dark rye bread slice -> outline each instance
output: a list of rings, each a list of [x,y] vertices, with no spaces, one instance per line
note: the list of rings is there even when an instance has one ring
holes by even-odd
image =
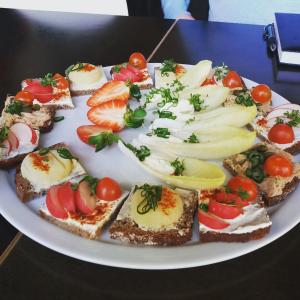
[[[43,195],[46,191],[39,192],[35,192],[34,188],[30,182],[25,178],[22,176],[21,171],[21,164],[19,164],[16,170],[15,179],[16,188],[16,192],[19,198],[22,202],[26,202],[36,197]],[[63,143],[59,143],[48,147],[50,150],[54,150],[62,147],[67,148],[67,146]]]
[[[288,195],[292,193],[297,187],[300,181],[300,177],[294,176],[291,181],[287,182],[282,189],[280,194],[275,196],[268,196],[266,192],[261,188],[261,184],[258,184],[262,197],[262,199],[266,206],[273,206],[281,202],[286,199]],[[224,168],[228,170],[232,175],[245,175],[245,172],[241,171],[242,170],[237,171],[234,167],[234,165],[233,161],[238,154],[230,157],[226,159],[224,159],[223,164]],[[259,145],[265,145],[267,146],[269,151],[275,150],[274,151],[278,154],[286,152],[278,149],[277,149],[273,146],[266,144],[256,144],[258,145],[254,145],[251,149],[255,149]],[[288,155],[290,154],[285,153]]]
[[[52,130],[54,124],[54,120],[56,111],[56,107],[46,106],[42,106],[39,111],[26,112],[22,112],[21,115],[11,114],[5,111],[8,105],[14,100],[14,96],[7,96],[5,103],[5,106],[2,112],[2,121],[3,125],[10,127],[15,123],[25,123],[35,129],[37,129],[42,133],[46,133]],[[45,120],[39,125],[41,118]]]
[[[86,90],[71,90],[70,93],[71,91],[71,96],[74,97],[79,96],[83,96],[90,95],[97,91],[98,89],[88,89]],[[101,87],[100,85],[99,89],[100,87]]]
[[[25,157],[28,153],[24,153],[8,159],[0,160],[0,169],[2,169],[7,170],[12,168],[16,166],[21,162],[22,162]]]
[[[135,223],[133,219],[129,217],[127,217],[120,219],[117,218],[113,223],[109,230],[111,238],[115,239],[119,239],[123,242],[135,244],[145,245],[170,246],[175,246],[183,244],[191,240],[192,236],[192,228],[194,217],[195,212],[197,208],[197,200],[196,193],[184,191],[188,193],[184,196],[181,196],[184,201],[183,212],[182,216],[175,225],[175,229],[166,229],[154,231],[155,230],[146,230],[139,227],[137,223]],[[131,200],[131,195],[130,195],[123,206],[129,201]]]
[[[262,238],[267,234],[269,233],[271,226],[269,226],[269,227],[257,229],[257,230],[247,233],[237,234],[231,233],[233,234],[227,233],[215,232],[211,231],[207,232],[200,232],[200,241],[203,242],[247,242],[253,240],[257,240]]]

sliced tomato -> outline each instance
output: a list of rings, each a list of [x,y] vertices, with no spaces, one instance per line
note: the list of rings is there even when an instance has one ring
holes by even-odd
[[[259,84],[252,89],[251,94],[255,102],[262,103],[266,103],[271,101],[272,95],[271,90],[267,85],[263,84]]]
[[[98,198],[104,200],[109,201],[113,201],[119,198],[121,198],[120,197],[122,193],[121,188],[118,182],[109,177],[105,177],[98,181],[98,183],[96,189],[96,194]]]
[[[68,88],[69,86],[69,84],[65,77],[57,73],[52,77],[55,79],[56,83],[56,87],[59,89],[63,90]]]
[[[211,199],[208,206],[208,212],[213,214],[221,218],[226,219],[233,219],[240,215],[241,213],[241,209],[233,205],[230,205],[218,202],[212,199]]]
[[[293,166],[292,162],[288,159],[282,156],[274,154],[274,155],[269,156],[265,161],[264,166],[264,171],[270,176],[275,176],[288,177],[292,175],[293,171]]]
[[[147,62],[145,58],[142,54],[138,52],[133,52],[129,58],[129,64],[133,66],[138,69],[142,69],[146,68],[147,64]]]
[[[249,202],[241,199],[242,198],[238,195],[233,193],[221,192],[219,192],[214,195],[214,199],[219,202],[222,203],[228,204],[235,205],[239,207],[243,207],[249,205]]]
[[[57,193],[58,199],[62,205],[65,210],[70,213],[74,213],[76,212],[75,201],[75,192],[71,187],[71,183],[69,182],[67,182],[59,186]]]
[[[292,127],[286,124],[275,124],[270,130],[268,133],[268,139],[273,142],[275,143],[282,144],[292,143],[295,139],[295,137],[294,132]]]
[[[27,91],[20,91],[16,94],[15,99],[16,100],[18,100],[29,104],[33,104],[32,103],[34,99],[34,96],[31,92]]]
[[[104,132],[111,132],[111,130],[95,125],[84,125],[77,128],[77,134],[78,136],[83,142],[88,144],[88,140],[90,136],[96,135],[101,133]]]
[[[49,189],[46,195],[46,204],[47,208],[51,215],[55,217],[60,219],[64,219],[68,218],[68,214],[67,212],[59,200],[58,196],[58,192],[59,188],[60,187],[56,186]]]
[[[88,182],[86,181],[81,181],[75,193],[75,203],[77,208],[81,213],[86,214],[91,214],[94,210],[96,206],[97,201],[96,196],[92,194],[91,188]]]
[[[228,223],[214,215],[210,213],[204,212],[203,210],[199,209],[198,213],[198,217],[199,223],[204,225],[207,227],[214,229],[223,229],[229,226],[229,223]]]
[[[228,186],[231,190],[233,193],[237,193],[242,199],[250,202],[254,200],[258,195],[258,189],[256,183],[252,180],[251,179],[244,176],[238,175],[239,176],[232,177],[228,182]]]
[[[243,87],[243,84],[241,78],[238,74],[237,72],[233,71],[229,71],[227,75],[223,78],[222,82],[224,86],[229,88],[231,89]]]
[[[32,81],[29,85],[24,88],[24,91],[28,91],[32,93],[38,101],[42,103],[46,103],[50,101],[53,97],[53,89],[51,85],[44,86],[39,82],[41,81]]]

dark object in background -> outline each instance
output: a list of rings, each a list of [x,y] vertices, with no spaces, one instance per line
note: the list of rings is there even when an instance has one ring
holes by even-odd
[[[271,24],[269,24],[264,27],[264,39],[266,40],[267,44],[268,47],[271,52],[275,52],[277,48],[275,32],[274,25],[273,23]]]
[[[129,16],[143,16],[163,18],[164,16],[160,0],[127,0]],[[209,0],[191,0],[189,5],[188,10],[192,15],[195,19],[202,20],[208,20],[209,6]]]

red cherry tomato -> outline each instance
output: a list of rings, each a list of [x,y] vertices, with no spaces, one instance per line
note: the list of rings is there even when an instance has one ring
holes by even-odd
[[[268,133],[268,139],[273,142],[275,143],[282,144],[292,143],[295,139],[294,132],[292,127],[286,124],[275,124],[270,130]]]
[[[32,103],[34,99],[34,95],[31,92],[27,91],[20,91],[16,94],[15,99],[29,104],[33,104]]]
[[[142,69],[146,68],[147,64],[145,57],[141,53],[137,52],[133,52],[135,53],[132,53],[129,59],[129,64],[137,68],[138,69]]]
[[[36,81],[32,81],[29,85],[24,88],[25,91],[28,91],[32,93],[38,101],[42,103],[46,103],[53,99],[53,89],[51,85],[44,86],[39,82],[41,81],[34,80]]]
[[[239,207],[243,207],[249,205],[248,201],[242,200],[240,196],[236,194],[223,192],[219,192],[214,195],[214,199],[219,202],[222,203],[228,204],[235,205]]]
[[[238,74],[237,72],[233,71],[229,71],[225,78],[223,78],[222,82],[224,86],[229,88],[231,89],[236,88],[243,87],[243,84],[241,78]]]
[[[269,156],[266,160],[264,164],[264,171],[270,176],[275,176],[288,177],[292,175],[293,171],[293,166],[292,162],[288,159],[279,155],[274,154],[274,155]]]
[[[211,199],[209,203],[208,210],[208,212],[213,214],[221,218],[226,219],[233,219],[240,215],[241,214],[241,210],[237,207],[233,205],[224,204]]]
[[[210,213],[204,212],[203,210],[199,209],[198,213],[198,217],[199,223],[204,225],[210,228],[215,229],[223,229],[229,226],[229,223],[226,222],[221,219]]]
[[[69,84],[65,77],[57,73],[52,77],[55,79],[56,83],[56,87],[59,89],[63,90],[68,88],[69,86]]]
[[[251,92],[252,97],[254,100],[255,101],[261,103],[266,103],[271,101],[272,95],[270,88],[266,85],[264,84],[260,84],[253,88]]]
[[[231,191],[240,195],[243,200],[249,201],[249,202],[254,200],[257,196],[258,195],[258,191],[256,183],[252,180],[251,179],[244,176],[239,175],[239,176],[232,177],[228,182],[228,186],[231,190]]]
[[[118,199],[121,195],[122,194],[120,185],[114,180],[108,177],[105,177],[98,181],[98,183],[96,189],[96,194],[98,198],[104,200],[108,201],[112,201]]]

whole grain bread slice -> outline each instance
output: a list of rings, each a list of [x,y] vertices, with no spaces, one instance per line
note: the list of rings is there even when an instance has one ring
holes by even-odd
[[[28,153],[24,153],[26,154],[21,154],[14,157],[8,159],[4,159],[0,160],[0,169],[2,169],[7,170],[12,168],[16,166],[23,161],[23,160]]]
[[[285,200],[297,187],[300,181],[300,165],[297,163],[293,163],[294,169],[296,172],[284,185],[281,190],[281,194],[270,196],[269,192],[264,184],[265,179],[262,183],[258,184],[260,190],[262,195],[262,199],[266,206],[273,206]],[[224,159],[223,164],[224,168],[228,170],[232,175],[245,175],[246,168],[242,166],[242,164],[247,164],[248,163],[241,158],[241,165],[237,164],[237,157],[243,154],[238,154]],[[267,147],[268,151],[281,155],[288,158],[292,161],[292,156],[288,153],[273,146],[267,143],[262,143],[254,145],[251,149],[263,146]]]
[[[192,236],[192,231],[193,219],[197,206],[197,198],[195,193],[190,191],[184,191],[181,196],[184,202],[183,213],[181,217],[172,229],[164,229],[155,231],[153,230],[146,230],[140,227],[133,219],[128,216],[124,218],[117,218],[113,223],[109,230],[111,238],[121,240],[122,242],[143,245],[174,246],[183,244],[191,240]],[[129,201],[130,203],[132,192],[124,205]]]
[[[46,193],[46,191],[37,192],[35,191],[33,186],[30,182],[30,181],[23,177],[21,171],[21,165],[20,163],[16,169],[15,180],[16,188],[16,192],[19,198],[22,202],[26,202],[34,198],[42,195]],[[59,143],[48,147],[50,150],[54,150],[60,148],[67,148],[67,146],[63,143]]]

